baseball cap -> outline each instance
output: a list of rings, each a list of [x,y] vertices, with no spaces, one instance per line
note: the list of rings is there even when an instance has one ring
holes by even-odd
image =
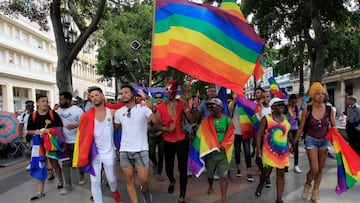
[[[283,102],[283,104],[285,100],[283,99],[282,99],[275,97],[276,98],[272,98],[269,103],[270,108],[274,103],[280,102]]]
[[[357,97],[353,95],[350,95],[345,98],[350,99],[351,99],[355,101],[357,101]]]
[[[222,107],[223,105],[222,101],[218,98],[213,98],[209,100],[206,104],[206,105],[210,105],[213,104],[218,105]]]

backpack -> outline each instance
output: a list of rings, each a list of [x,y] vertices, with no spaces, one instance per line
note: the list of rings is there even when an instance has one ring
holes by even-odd
[[[51,121],[54,121],[54,115],[53,110],[49,110],[49,113]],[[35,110],[32,114],[32,121],[35,123],[36,118],[37,114]]]
[[[312,105],[308,105],[307,108],[307,112],[306,119],[303,131],[304,135],[306,135],[308,130],[307,124],[311,114],[312,110]],[[326,112],[329,120],[330,122],[331,106],[326,105]]]

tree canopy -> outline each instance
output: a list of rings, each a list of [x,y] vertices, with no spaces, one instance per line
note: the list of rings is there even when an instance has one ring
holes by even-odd
[[[268,47],[272,48],[280,43],[285,37],[291,41],[279,48],[279,56],[280,62],[278,66],[280,73],[291,72],[297,67],[302,66],[309,58],[311,67],[311,82],[320,81],[325,70],[330,71],[335,66],[350,66],[354,68],[360,68],[360,42],[359,33],[360,26],[359,1],[335,0],[325,0],[321,1],[313,0],[294,1],[280,0],[256,1],[242,0],[242,8],[245,15],[252,13],[253,17],[251,22],[259,31],[260,36],[267,42]],[[351,1],[356,9],[348,9]]]

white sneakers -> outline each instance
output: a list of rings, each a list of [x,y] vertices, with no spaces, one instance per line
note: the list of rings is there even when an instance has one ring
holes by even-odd
[[[298,165],[297,164],[294,168],[294,172],[299,173],[301,173],[302,172]]]
[[[25,169],[28,170],[32,169],[31,168],[31,164],[29,163]]]

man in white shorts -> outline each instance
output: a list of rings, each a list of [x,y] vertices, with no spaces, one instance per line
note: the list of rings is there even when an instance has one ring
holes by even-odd
[[[147,133],[148,120],[152,118],[152,113],[151,109],[144,105],[136,104],[135,99],[136,94],[134,88],[129,85],[123,85],[120,90],[121,100],[125,105],[125,106],[117,110],[114,118],[115,128],[117,129],[121,123],[122,127],[122,132],[121,145],[119,150],[120,152],[120,166],[125,174],[127,190],[131,200],[133,203],[137,203],[138,199],[136,194],[134,176],[136,169],[141,185],[141,190],[143,194],[144,202],[148,203],[152,201],[152,196],[148,189],[149,166],[149,149]]]

